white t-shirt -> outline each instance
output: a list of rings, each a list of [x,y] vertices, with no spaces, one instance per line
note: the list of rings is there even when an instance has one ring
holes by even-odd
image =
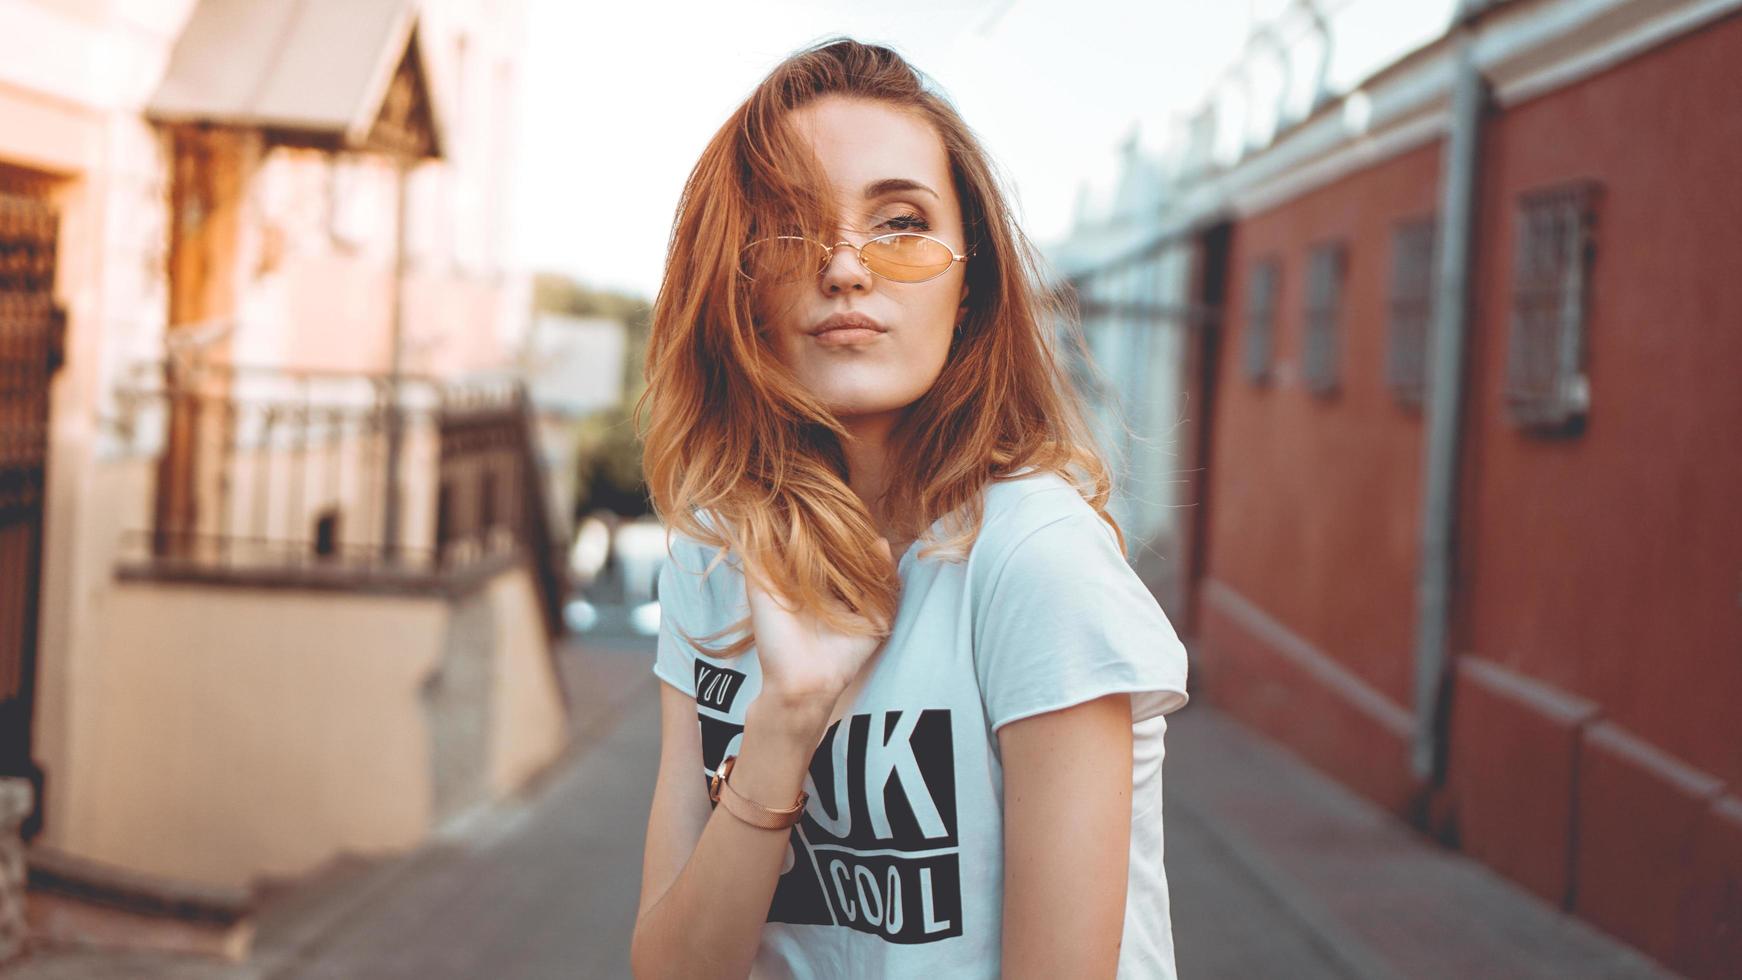
[[[1186,704],[1187,655],[1168,619],[1118,549],[1113,531],[1067,481],[1048,472],[988,485],[982,528],[967,561],[917,556],[918,542],[898,561],[903,590],[893,632],[845,716],[828,730],[810,765],[806,814],[794,828],[751,976],[775,978],[997,977],[1000,969],[1003,871],[1002,767],[996,730],[1006,723],[1123,691],[1132,695],[1135,746],[1128,895],[1118,977],[1133,980],[1162,980],[1176,976],[1168,892],[1163,863],[1162,770],[1165,715]],[[761,691],[756,650],[722,661],[698,655],[672,628],[701,637],[748,615],[740,564],[730,555],[702,579],[717,551],[678,534],[659,582],[663,617],[654,673],[696,700],[703,750],[701,779],[738,748],[747,706]]]

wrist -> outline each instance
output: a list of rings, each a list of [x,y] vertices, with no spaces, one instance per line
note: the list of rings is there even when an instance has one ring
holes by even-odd
[[[730,755],[724,758],[709,787],[710,800],[724,807],[732,814],[744,822],[763,829],[784,830],[800,820],[808,800],[808,793],[801,790],[792,804],[784,806],[773,806],[757,802],[737,790],[730,779],[738,758]]]
[[[783,696],[764,690],[746,708],[746,739],[752,731],[765,738],[793,744],[808,753],[814,749],[827,729],[834,699]]]
[[[730,785],[743,797],[770,809],[780,809],[791,805],[803,787],[822,729],[818,728],[814,736],[802,727],[790,729],[758,724],[753,708],[747,715],[745,728],[730,779]]]

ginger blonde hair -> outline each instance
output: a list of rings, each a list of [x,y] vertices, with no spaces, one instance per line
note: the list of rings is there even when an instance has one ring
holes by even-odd
[[[747,573],[840,631],[882,635],[894,621],[900,582],[877,548],[878,529],[866,504],[850,489],[842,442],[850,436],[840,420],[793,376],[758,332],[751,286],[738,272],[738,249],[757,237],[805,227],[836,228],[836,210],[819,163],[791,124],[791,111],[831,94],[874,101],[916,114],[934,127],[945,149],[967,232],[967,311],[937,382],[905,411],[891,438],[891,481],[882,503],[903,537],[917,539],[944,516],[948,534],[923,544],[921,554],[965,557],[980,529],[984,486],[1026,467],[1057,473],[1073,485],[1124,541],[1106,506],[1112,485],[1059,346],[1068,337],[1088,357],[1070,303],[1044,285],[1038,253],[1018,227],[988,156],[953,107],[922,73],[888,48],[837,37],[798,52],[777,65],[711,138],[686,182],[673,224],[664,275],[654,307],[645,371],[648,386],[635,407],[645,473],[655,511],[673,531],[740,557]],[[754,643],[747,617],[706,639],[744,634],[711,655],[729,658]]]

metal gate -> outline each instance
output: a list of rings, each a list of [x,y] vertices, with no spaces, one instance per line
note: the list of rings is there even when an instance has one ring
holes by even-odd
[[[0,776],[29,777],[40,793],[42,777],[33,764],[30,737],[35,674],[37,617],[40,594],[50,381],[62,358],[63,317],[53,302],[57,214],[46,198],[0,190]]]

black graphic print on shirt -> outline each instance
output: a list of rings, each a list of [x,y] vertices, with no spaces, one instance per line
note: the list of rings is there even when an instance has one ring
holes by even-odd
[[[712,708],[722,713],[728,713],[746,675],[731,669],[706,663],[699,659],[695,663],[695,697],[699,706]]]
[[[855,714],[830,727],[813,757],[805,789],[812,794],[802,820],[794,828],[767,920],[781,923],[844,926],[900,944],[924,943],[962,935],[962,921],[955,778],[950,713],[947,709],[908,709]],[[735,753],[744,726],[713,716],[715,710],[698,710],[706,771],[710,776],[727,754]],[[708,706],[732,703],[743,675],[732,681],[718,681],[722,668],[697,662],[698,701],[701,705],[703,669],[720,685]]]

